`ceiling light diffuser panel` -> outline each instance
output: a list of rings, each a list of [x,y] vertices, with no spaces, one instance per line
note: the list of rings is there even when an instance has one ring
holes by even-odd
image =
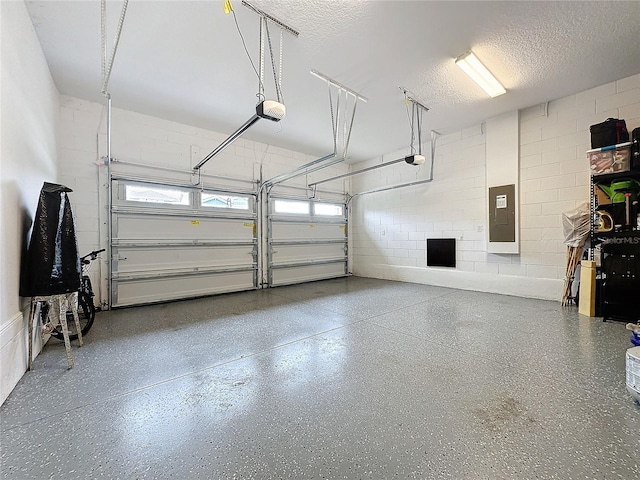
[[[506,93],[505,89],[502,85],[480,61],[473,52],[470,51],[458,57],[455,61],[456,65],[459,67],[486,92],[492,98]]]

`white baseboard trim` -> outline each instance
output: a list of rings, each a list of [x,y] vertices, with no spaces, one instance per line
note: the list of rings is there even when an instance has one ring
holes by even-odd
[[[3,350],[7,345],[23,328],[23,312],[17,312],[5,322],[3,322],[0,328],[0,350]]]
[[[503,275],[475,272],[462,271],[453,269],[398,266],[380,264],[356,265],[353,270],[354,275],[358,276],[416,283],[467,290],[478,291],[531,298],[560,301],[563,287],[563,280]]]
[[[0,365],[3,365],[0,369],[0,404],[4,403],[6,399],[27,370],[28,342],[28,324],[24,316],[28,316],[29,308],[28,303],[24,312],[18,312],[12,316],[5,322],[0,323]],[[37,324],[34,327],[34,335],[33,354],[34,358],[38,355],[41,350],[43,345],[39,328]]]
[[[0,326],[0,363],[2,367],[0,370],[0,403],[3,403],[25,372],[27,367],[27,347],[26,343],[27,337],[25,330],[26,326],[24,321],[22,312],[17,312]]]

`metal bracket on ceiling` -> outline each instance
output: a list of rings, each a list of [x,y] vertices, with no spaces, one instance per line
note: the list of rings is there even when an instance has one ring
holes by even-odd
[[[199,163],[193,167],[193,176],[210,160],[225,149],[261,118],[267,118],[273,121],[279,121],[284,115],[284,106],[281,104],[282,111],[281,115],[276,118],[268,116],[261,108],[265,101],[264,88],[265,32],[268,41],[271,58],[272,67],[274,71],[274,79],[278,103],[278,105],[281,101],[282,67],[283,43],[282,32],[285,31],[297,37],[299,33],[279,20],[260,9],[243,0],[242,5],[252,10],[260,16],[260,20],[259,35],[260,39],[259,46],[260,52],[258,96],[260,100],[255,114],[205,157]],[[267,22],[270,21],[280,27],[281,31],[279,50],[280,57],[279,70],[278,74],[276,75],[273,53]],[[197,186],[201,180],[199,176],[198,181]],[[257,110],[259,106],[261,111]]]
[[[368,99],[354,90],[349,88],[327,76],[321,73],[316,70],[311,70],[310,73],[318,78],[325,80],[329,84],[334,86],[343,91],[348,93],[352,95],[358,99],[366,103]]]
[[[421,153],[421,133],[422,119],[419,110],[420,108],[426,111],[430,110],[421,103],[416,100],[405,88],[399,87],[403,92],[407,103],[412,102],[412,109],[410,121],[411,125],[411,149],[413,154],[414,149],[413,145],[414,137],[414,119],[418,126],[419,134],[419,148]],[[309,184],[308,186],[315,188],[317,185],[339,179],[346,178],[356,175],[402,162],[405,162],[405,157],[391,161],[382,163],[340,175],[328,178],[315,182]],[[435,142],[434,133],[432,130],[432,159],[434,155]]]
[[[270,51],[272,63],[272,67],[274,67],[274,77],[275,77],[275,69],[270,35],[267,22],[269,21],[277,25],[280,29],[279,60],[279,69],[277,77],[274,79],[279,102],[281,101],[280,96],[282,81],[283,45],[283,33],[287,32],[295,37],[299,37],[299,32],[278,19],[253,5],[245,0],[242,0],[242,5],[253,11],[260,16],[260,45],[259,90],[258,96],[264,99],[264,33],[266,33]]]
[[[367,102],[367,98],[355,91],[319,72],[315,70],[311,70],[311,74],[327,82],[328,89],[334,149],[333,153],[329,154],[305,164],[291,171],[266,180],[261,188],[265,186],[272,186],[297,177],[311,173],[341,162],[347,157],[349,144],[355,116],[358,101]],[[343,143],[342,156],[337,157],[338,153],[337,148],[339,132],[340,118],[340,105],[342,97],[344,100]],[[335,113],[334,113],[332,87],[337,89],[337,95]],[[353,104],[350,110],[348,107],[348,101],[349,97],[353,97]]]
[[[101,39],[102,61],[102,82],[101,93],[106,96],[109,81],[112,70],[115,57],[119,44],[128,5],[128,0],[124,0],[117,27],[117,29],[112,50],[108,62],[107,61],[108,56],[106,42],[106,0],[101,0]]]
[[[430,109],[423,104],[424,103],[419,102],[411,92],[405,88],[401,86],[399,88],[403,93],[405,97],[406,101],[410,102],[420,107],[425,111],[429,111]]]
[[[418,131],[418,149],[420,156],[422,153],[422,138],[421,134],[422,130],[422,114],[429,111],[429,108],[414,98],[416,97],[404,87],[400,86],[399,89],[403,92],[405,99],[405,103],[407,107],[410,102],[411,106],[411,112],[409,120],[411,131],[411,137],[410,146],[411,154],[415,153],[414,143],[415,137],[414,131],[415,131],[416,126]],[[407,112],[409,116],[408,107]]]
[[[242,5],[248,8],[253,11],[259,15],[263,18],[272,22],[282,29],[284,31],[291,34],[296,37],[299,37],[299,32],[287,25],[283,22],[274,17],[260,9],[254,6],[245,0],[242,0]]]

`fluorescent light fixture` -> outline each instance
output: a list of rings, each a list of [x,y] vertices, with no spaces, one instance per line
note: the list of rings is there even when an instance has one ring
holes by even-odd
[[[500,83],[478,59],[473,52],[470,51],[458,57],[455,61],[456,65],[459,67],[485,91],[492,98],[506,93],[505,89]]]

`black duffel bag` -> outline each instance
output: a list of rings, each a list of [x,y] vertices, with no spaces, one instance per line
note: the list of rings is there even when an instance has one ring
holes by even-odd
[[[626,127],[626,122],[619,119],[609,118],[601,123],[590,126],[591,140],[591,149],[619,144],[629,141],[629,134]]]

